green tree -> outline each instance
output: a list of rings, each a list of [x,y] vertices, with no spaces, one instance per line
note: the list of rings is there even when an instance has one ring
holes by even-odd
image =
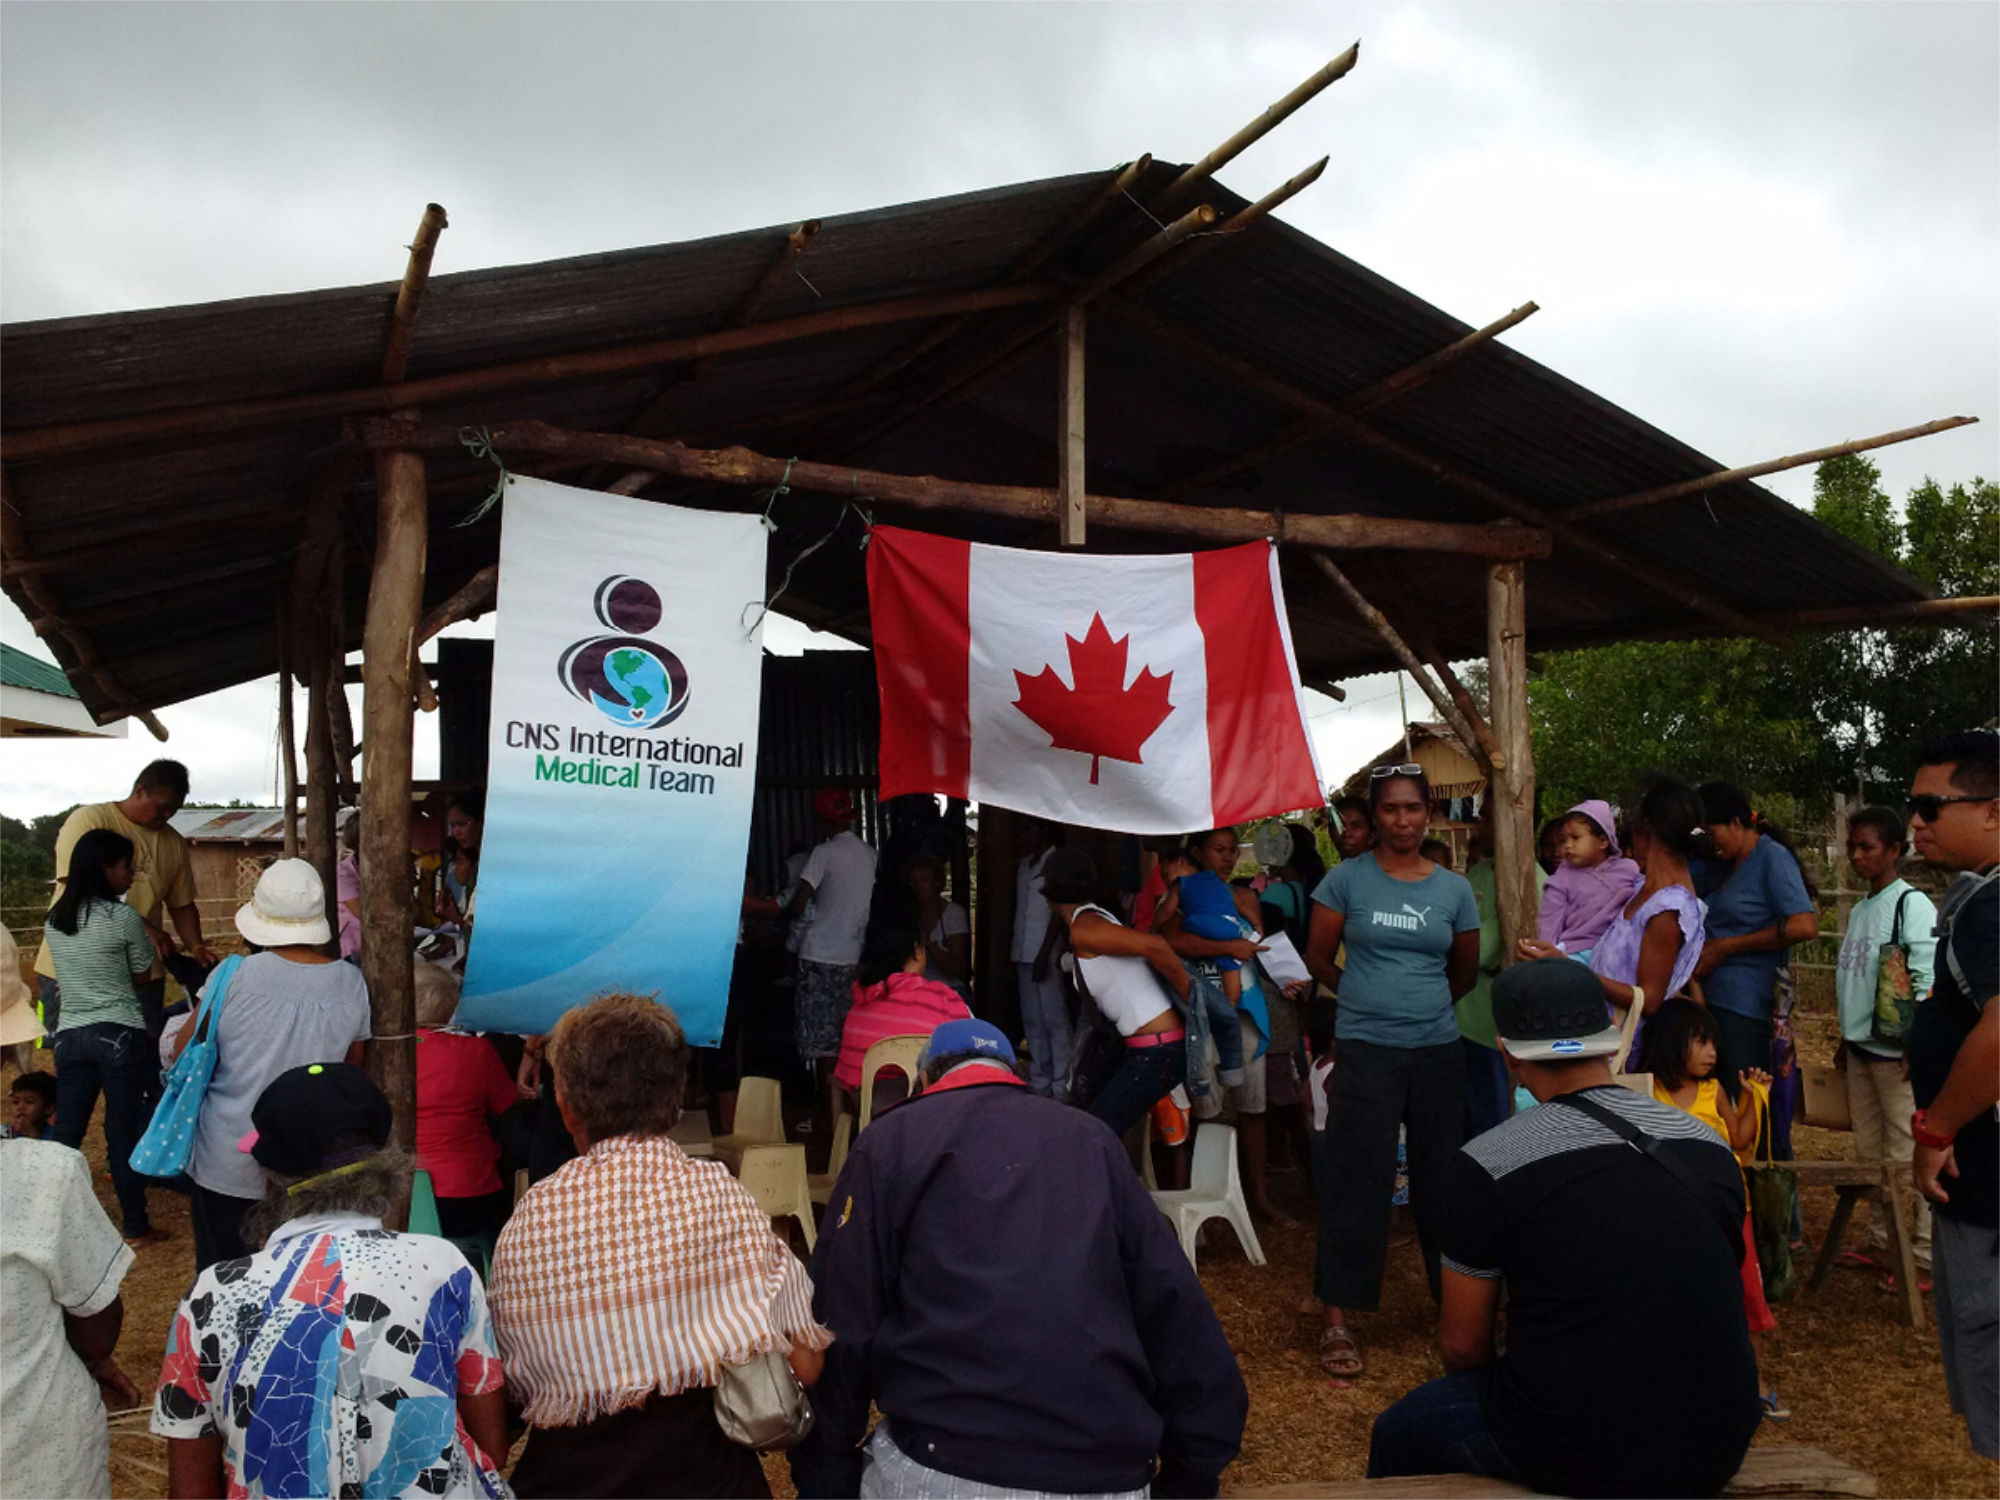
[[[1958,624],[1798,636],[1780,647],[1750,640],[1636,643],[1551,655],[1529,690],[1537,769],[1544,807],[1567,806],[1584,796],[1620,796],[1639,771],[1658,766],[1697,780],[1716,776],[1738,782],[1758,796],[1783,796],[1812,811],[1861,783],[1869,797],[1891,797],[1907,783],[1909,747],[1932,734],[1991,721],[2000,674],[2000,626],[1991,618],[1967,616]],[[1854,456],[1825,462],[1815,480],[1815,516],[1949,596],[2000,594],[2000,487],[1981,478],[1946,489],[1928,479],[1908,496],[1900,522],[1871,461]]]

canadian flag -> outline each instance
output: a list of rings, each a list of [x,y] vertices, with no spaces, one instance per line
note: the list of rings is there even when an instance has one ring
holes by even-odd
[[[1320,775],[1307,729],[1274,548],[1266,542],[1195,554],[1115,557],[1008,549],[880,526],[871,531],[867,567],[881,710],[880,795],[939,792],[1079,825],[1150,834],[1185,833],[1322,804]]]

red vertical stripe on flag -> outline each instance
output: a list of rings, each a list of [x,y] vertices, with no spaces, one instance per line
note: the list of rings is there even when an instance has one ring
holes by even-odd
[[[909,793],[936,792],[959,798],[967,797],[971,756],[969,586],[970,543],[880,525],[872,530],[866,561],[880,704],[880,796],[884,799]]]
[[[1205,643],[1213,824],[1219,827],[1319,804],[1323,798],[1308,745],[1277,611],[1268,542],[1193,554],[1195,612]]]

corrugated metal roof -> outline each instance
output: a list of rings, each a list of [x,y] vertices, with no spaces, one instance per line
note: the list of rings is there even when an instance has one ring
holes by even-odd
[[[174,815],[170,821],[172,827],[186,839],[193,842],[281,842],[283,837],[283,812],[279,808],[255,807],[251,808],[188,808]]]
[[[299,535],[305,478],[339,439],[329,419],[8,466],[9,500],[20,512],[31,557],[76,553],[89,567],[44,575],[66,617],[78,615],[102,666],[153,707],[274,671],[274,594]],[[700,442],[995,483],[1052,484],[1055,474],[1055,357],[1021,356],[873,443],[853,440],[939,386],[953,366],[1046,312],[1019,308],[978,315],[954,338],[828,418],[786,415],[852,396],[855,380],[930,331],[925,322],[876,326],[724,356],[672,392],[659,430]],[[0,426],[5,432],[234,400],[349,389],[373,382],[394,285],[379,285],[0,328]],[[1135,293],[1131,305],[1326,402],[1336,401],[1464,336],[1470,327],[1293,228],[1268,219]],[[409,372],[412,379],[723,328],[784,243],[791,224],[712,239],[432,278]],[[1383,433],[1549,511],[1719,470],[1724,466],[1501,344],[1489,345],[1367,417]],[[1753,483],[1586,522],[1593,537],[1741,612],[1758,615],[1925,598],[1922,586]],[[1086,174],[826,219],[800,267],[759,308],[759,322],[884,299],[992,286],[1095,193],[1105,178]],[[1298,410],[1100,304],[1090,316],[1088,403],[1091,489],[1138,497],[1214,461],[1258,448],[1299,419]],[[1370,449],[1323,438],[1182,499],[1191,503],[1484,522],[1499,518],[1484,502]],[[1527,570],[1531,644],[1541,650],[1699,623],[1687,610],[1559,547]],[[1453,658],[1484,654],[1484,567],[1473,559],[1375,551],[1342,562],[1375,602],[1418,623]],[[623,431],[679,371],[668,369],[530,386],[426,408],[430,422],[492,424],[526,415],[578,429]],[[430,460],[432,534],[426,603],[436,603],[497,555],[497,517],[459,530],[492,469],[458,456]],[[1299,558],[1284,565],[1296,642],[1306,676],[1332,680],[1392,665],[1379,644]],[[784,604],[810,623],[866,621],[863,570],[853,549],[824,548],[796,572]],[[1038,274],[1085,278],[1154,232],[1136,205],[1120,200]],[[345,584],[349,646],[359,645],[372,508],[365,488],[350,502]],[[773,578],[830,523],[828,502],[799,493],[778,502]],[[923,524],[993,541],[1047,545],[1031,527],[969,514]],[[746,509],[748,494],[683,484],[650,492],[677,502]],[[1180,171],[1157,162],[1133,191],[1142,202]],[[80,679],[85,702],[100,715],[118,711],[90,677]],[[1174,541],[1118,536],[1112,550],[1165,550]],[[1245,202],[1214,183],[1203,196],[1227,214]],[[194,578],[198,599],[149,593]],[[569,469],[569,482],[602,483],[610,476]]]
[[[0,643],[0,684],[76,699],[80,696],[59,668],[41,661],[14,647]]]

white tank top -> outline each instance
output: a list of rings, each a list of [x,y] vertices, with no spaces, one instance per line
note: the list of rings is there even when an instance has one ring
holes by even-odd
[[[1091,999],[1122,1036],[1130,1037],[1173,1005],[1172,1001],[1148,962],[1143,958],[1121,955],[1075,956]],[[1075,915],[1091,912],[1121,927],[1116,917],[1099,905],[1079,905]]]

